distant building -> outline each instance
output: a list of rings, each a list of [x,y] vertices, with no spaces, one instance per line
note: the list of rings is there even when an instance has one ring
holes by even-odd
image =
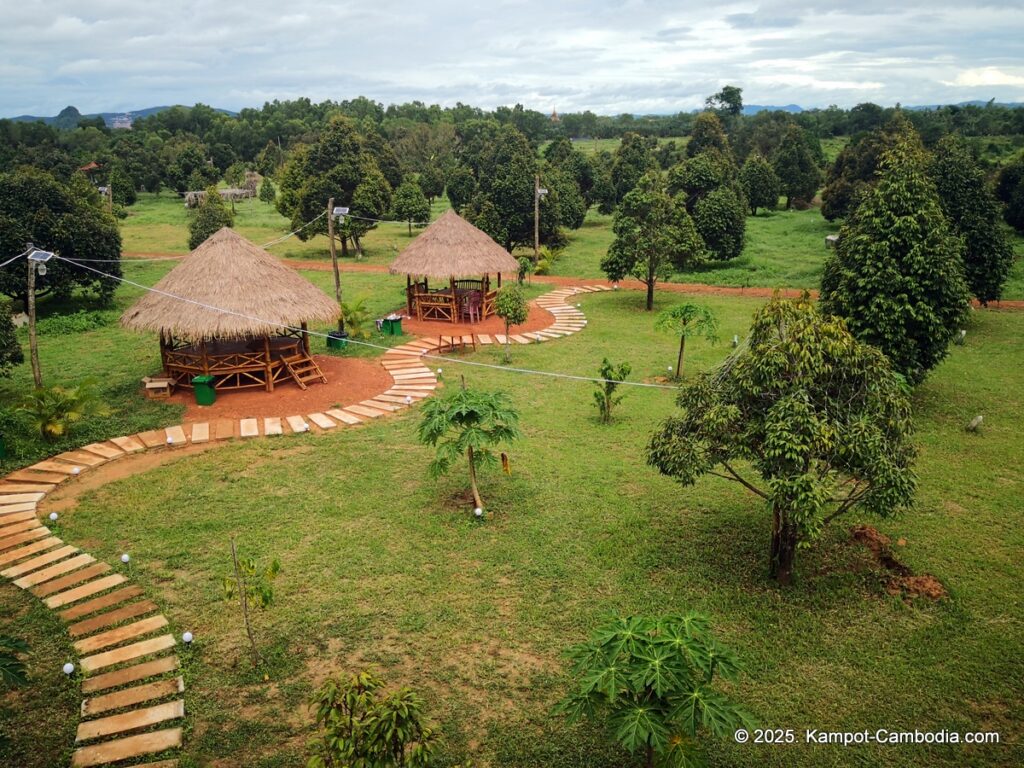
[[[112,129],[131,129],[133,121],[132,117],[130,113],[115,116],[112,120]]]
[[[559,123],[561,120],[556,110],[553,108],[550,118],[551,123]]]

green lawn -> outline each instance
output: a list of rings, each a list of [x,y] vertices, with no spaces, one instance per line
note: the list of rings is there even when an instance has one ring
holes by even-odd
[[[844,523],[799,557],[797,586],[781,591],[764,580],[768,526],[764,510],[743,490],[713,478],[685,490],[643,465],[643,447],[654,426],[674,408],[670,391],[630,389],[612,426],[597,425],[590,385],[444,364],[446,380],[508,390],[522,412],[524,439],[511,450],[512,477],[489,472],[481,486],[490,516],[482,525],[470,519],[461,475],[432,483],[425,474],[431,453],[414,442],[418,412],[338,433],[235,443],[93,490],[62,516],[63,535],[109,561],[130,550],[135,576],[180,631],[190,629],[199,639],[186,659],[188,728],[186,765],[301,766],[310,729],[304,701],[326,674],[375,663],[391,684],[408,683],[422,691],[446,739],[444,766],[471,759],[475,766],[631,766],[595,728],[570,728],[547,714],[567,683],[561,652],[608,614],[702,610],[748,668],[734,692],[766,726],[785,728],[995,730],[1019,746],[1024,718],[1024,589],[1022,585],[1024,448],[1016,425],[1024,402],[1024,313],[986,311],[974,315],[967,339],[916,393],[920,487],[918,509],[892,521],[863,520],[906,542],[897,555],[911,568],[936,575],[952,593],[948,602],[907,604],[884,593],[878,569],[863,550],[849,541]],[[655,332],[638,291],[582,296],[590,325],[576,337],[514,350],[516,366],[593,375],[602,357],[633,363],[633,380],[655,377],[675,360],[673,339]],[[767,747],[714,742],[706,752],[712,766],[981,766],[1018,764],[1016,747]],[[255,619],[269,661],[267,681],[249,670],[237,608],[220,597],[233,534],[246,555],[282,559],[274,607]],[[751,299],[706,299],[722,320],[721,338],[743,334],[758,303]],[[729,351],[699,342],[688,346],[689,369],[711,367]],[[148,342],[112,327],[102,331],[112,347],[156,356]],[[380,306],[390,303],[391,279],[367,274],[365,286]],[[67,355],[62,374],[72,379],[96,360]],[[979,412],[986,417],[981,435],[967,434],[962,425]],[[500,351],[485,348],[471,359],[498,363]],[[10,612],[0,614],[0,632],[10,631]],[[65,744],[71,729],[48,738]],[[50,630],[28,625],[31,636]],[[660,293],[659,309],[673,299]]]

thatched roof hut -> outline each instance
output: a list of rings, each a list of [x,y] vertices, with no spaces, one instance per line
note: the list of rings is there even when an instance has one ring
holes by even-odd
[[[147,292],[121,316],[121,325],[132,330],[157,332],[163,337],[193,341],[261,338],[281,333],[286,326],[293,328],[312,322],[330,323],[341,314],[337,303],[290,268],[282,264],[270,254],[225,226],[203,242],[155,285],[156,292]],[[206,307],[223,308],[225,312]]]
[[[517,261],[488,235],[449,209],[420,233],[415,239],[395,260],[389,270],[393,274],[406,274],[438,279],[459,278],[497,273],[516,274],[519,267]]]

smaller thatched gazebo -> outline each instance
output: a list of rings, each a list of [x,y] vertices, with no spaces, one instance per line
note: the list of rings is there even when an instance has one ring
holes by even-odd
[[[493,314],[496,290],[491,291],[490,274],[497,274],[497,289],[501,286],[501,273],[518,274],[518,262],[488,235],[462,218],[452,210],[448,210],[426,228],[394,261],[389,270],[392,274],[407,274],[407,305],[409,313],[420,320],[443,320],[455,323],[465,319],[472,321],[481,320]],[[429,289],[429,279],[447,281],[449,285],[436,289]]]
[[[159,333],[163,371],[179,385],[189,387],[195,375],[213,375],[216,389],[260,387],[272,392],[276,382],[290,378],[305,390],[307,382],[327,379],[310,355],[307,324],[311,322],[333,322],[340,313],[338,305],[292,269],[227,227],[220,229],[187,256],[121,316],[121,324],[129,329]]]

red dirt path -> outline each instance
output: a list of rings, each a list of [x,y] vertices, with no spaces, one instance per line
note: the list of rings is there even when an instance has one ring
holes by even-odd
[[[328,379],[328,384],[317,382],[309,384],[307,390],[302,390],[292,381],[279,383],[271,393],[261,389],[248,389],[217,393],[216,403],[211,406],[197,406],[191,389],[178,389],[169,401],[186,405],[184,421],[193,422],[224,418],[232,419],[303,414],[354,404],[384,392],[392,385],[392,378],[377,361],[355,358],[314,355],[315,359]]]
[[[741,296],[755,298],[770,298],[775,292],[774,288],[720,286],[697,283],[659,283],[657,290],[666,292],[705,295],[732,296]],[[590,279],[556,276],[533,276],[532,281],[540,284],[567,287],[576,287],[603,282],[599,279]],[[346,262],[339,265],[342,272],[385,273],[389,270],[383,265],[354,262]],[[282,262],[296,269],[315,271],[331,271],[331,265],[325,262],[287,259]],[[1019,311],[1024,310],[1024,300],[1006,300],[990,304],[988,309],[998,309]],[[138,258],[162,258],[180,256],[175,254],[145,253],[123,253],[125,259]],[[642,290],[646,287],[637,280],[625,280],[619,282],[621,287],[628,290]],[[801,289],[783,288],[778,290],[783,298],[795,298],[801,295]],[[810,290],[810,295],[815,299],[818,295],[818,290]],[[974,301],[976,307],[981,306]]]
[[[500,317],[493,316],[475,324],[461,323],[454,324],[441,321],[424,321],[403,317],[402,328],[404,333],[420,337],[436,337],[443,335],[485,334],[490,335],[505,333],[504,321]],[[552,314],[530,301],[527,322],[521,325],[513,326],[510,330],[510,334],[517,334],[545,329],[557,320]],[[405,315],[407,309],[403,306],[400,310],[396,310],[397,314]]]

